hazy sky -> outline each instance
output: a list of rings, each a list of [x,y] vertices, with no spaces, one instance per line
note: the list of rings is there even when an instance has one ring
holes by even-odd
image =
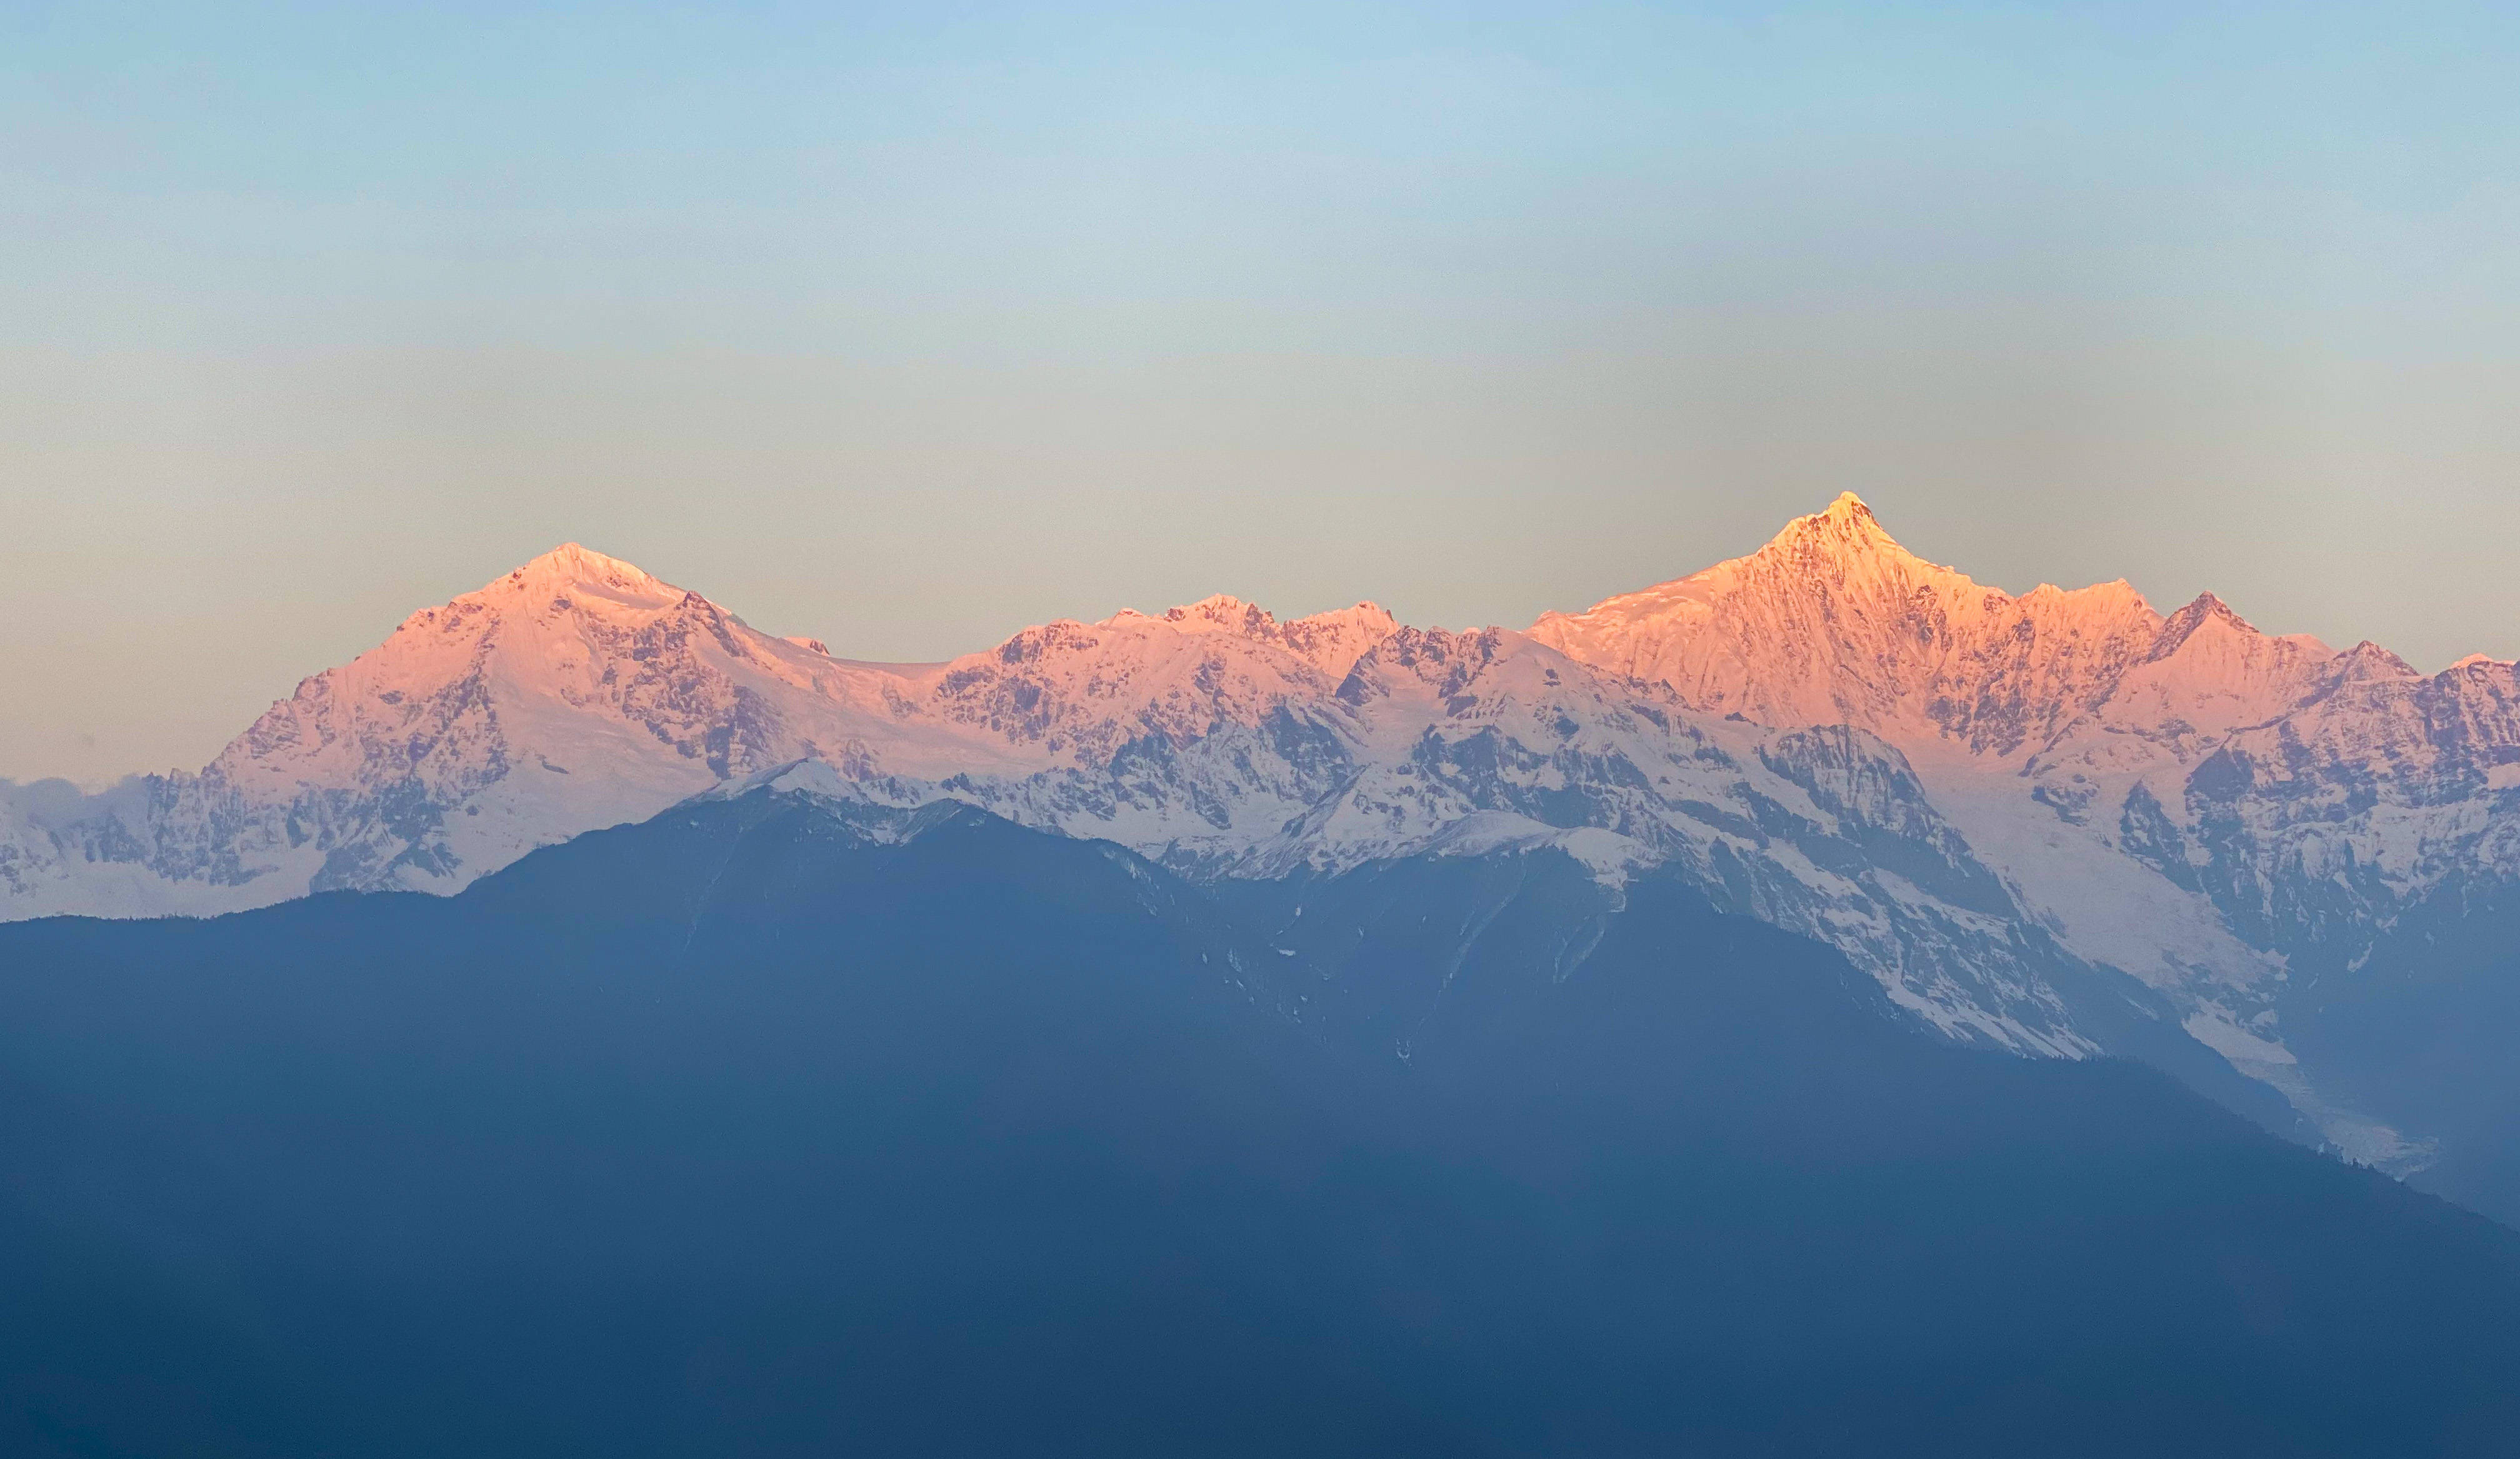
[[[1752,549],[1786,518],[1854,488],[1912,549],[2009,589],[2126,576],[2165,609],[2210,585],[2264,628],[2385,642],[2428,669],[2469,651],[2520,656],[2520,7],[2498,6],[1739,6],[1542,5],[46,6],[0,8],[0,776],[94,778],[202,761],[298,678],[369,648],[403,617],[567,538],[630,559],[780,633],[813,632],[849,657],[925,659],[985,646],[1024,623],[1234,592],[1291,615],[1372,597],[1415,622],[1518,624]]]

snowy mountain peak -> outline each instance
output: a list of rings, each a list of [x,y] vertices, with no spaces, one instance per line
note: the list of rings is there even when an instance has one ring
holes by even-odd
[[[623,602],[662,604],[680,599],[683,593],[635,566],[570,541],[532,559],[471,596],[515,592],[585,590]]]
[[[2329,670],[2336,684],[2376,683],[2410,681],[2425,677],[2399,656],[2369,640],[2364,640],[2330,660]]]
[[[1372,602],[1361,602],[1351,607],[1295,619],[1282,625],[1282,637],[1286,647],[1334,681],[1342,679],[1362,657],[1401,629],[1393,615]]]
[[[2328,647],[2308,635],[2271,636],[2259,630],[2213,594],[2206,591],[2164,622],[2138,672],[2131,670],[2116,696],[2121,702],[2138,683],[2176,685],[2175,694],[2208,692],[2244,701],[2254,709],[2272,713],[2308,689],[2317,668],[2336,656]]]
[[[1887,532],[1881,528],[1869,507],[1854,491],[1842,491],[1821,512],[1792,519],[1778,535],[1785,536],[1817,524],[1834,525],[1889,540]]]
[[[2151,660],[2165,658],[2174,653],[2199,630],[2211,626],[2225,631],[2255,635],[2259,630],[2241,617],[2214,593],[2206,590],[2165,620],[2159,638],[2148,656]]]
[[[1189,636],[1222,634],[1284,650],[1327,676],[1332,684],[1341,679],[1364,654],[1401,627],[1389,612],[1371,602],[1282,622],[1266,610],[1230,595],[1218,594],[1192,604],[1171,608],[1158,618],[1127,609],[1089,627],[1131,634],[1158,624]],[[1025,644],[1061,626],[1056,624],[1025,630],[1009,644]],[[1074,625],[1083,636],[1091,636],[1086,625]]]
[[[1355,661],[1397,627],[1390,615],[1370,604],[1282,623],[1266,610],[1229,595],[1218,595],[1154,616],[1126,610],[1094,624],[1061,620],[1025,629],[989,651],[953,660],[935,676],[923,706],[952,723],[982,731],[1022,752],[1061,765],[1103,765],[1135,744],[1159,741],[1179,748],[1230,726],[1254,727],[1289,707],[1324,707]]]
[[[625,578],[635,580],[652,580],[649,574],[635,565],[586,547],[576,541],[567,541],[534,558],[516,570],[516,573],[529,576],[559,574],[584,578]]]
[[[1861,499],[1845,492],[1822,512],[1795,519],[1759,550],[1669,583],[1605,600],[1580,615],[1544,614],[1530,636],[1584,663],[1671,687],[1691,707],[1786,727],[1851,722],[1907,745],[1950,736],[1977,750],[2007,753],[2051,733],[2095,701],[2121,668],[2154,642],[2162,620],[2124,581],[2071,591],[2045,589],[2018,599],[1914,556],[1890,535]]]
[[[1192,604],[1174,607],[1163,615],[1164,620],[1193,631],[1221,630],[1255,637],[1266,636],[1276,622],[1274,616],[1255,605],[1227,594],[1215,594]]]
[[[1930,564],[1911,553],[1884,528],[1868,506],[1852,492],[1844,492],[1822,512],[1794,518],[1756,553],[1697,574],[1697,578],[1714,578],[1721,574],[1754,576],[1764,572],[1785,573],[1830,583],[1880,582],[1905,588],[1924,581],[1959,593],[1976,590],[1976,585],[1955,570]]]

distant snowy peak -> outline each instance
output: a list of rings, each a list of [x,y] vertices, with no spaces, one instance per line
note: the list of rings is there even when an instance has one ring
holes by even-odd
[[[625,749],[656,750],[710,779],[750,767],[756,753],[772,753],[768,726],[732,713],[738,703],[775,685],[837,702],[847,700],[844,673],[808,649],[757,633],[719,606],[619,561],[570,543],[474,591],[410,616],[378,648],[303,683],[222,752],[209,771],[242,788],[265,790],[414,782],[439,794],[494,782],[522,759],[599,755],[617,761]]]
[[[1282,623],[1258,606],[1221,595],[1151,616],[1128,610],[1093,624],[1063,619],[1026,629],[992,649],[949,661],[926,687],[926,707],[950,723],[985,732],[1060,765],[1102,765],[1135,741],[1151,738],[1180,746],[1231,725],[1251,727],[1291,707],[1335,713],[1334,691],[1358,660],[1397,629],[1391,615],[1371,604]]]
[[[1284,649],[1335,682],[1369,650],[1399,629],[1399,623],[1387,611],[1368,601],[1349,608],[1282,622],[1266,610],[1229,595],[1218,594],[1192,604],[1174,607],[1155,619],[1128,609],[1095,626],[1119,629],[1159,620],[1186,635],[1220,633]]]
[[[1400,625],[1389,612],[1371,602],[1361,602],[1350,608],[1302,617],[1283,624],[1282,632],[1288,648],[1334,679],[1343,677],[1359,659],[1398,631]]]
[[[835,659],[819,639],[764,635],[713,601],[574,542],[542,555],[475,590],[412,615],[373,650],[302,681],[196,774],[150,778],[138,796],[81,804],[62,825],[0,823],[0,888],[14,916],[55,910],[220,911],[336,888],[451,890],[537,846],[655,812],[708,787],[806,760],[870,788],[1105,771],[1124,752],[1283,722],[1334,734],[1347,711],[1334,693],[1358,661],[1398,626],[1372,604],[1283,622],[1256,607],[1220,596],[1153,616],[1126,612],[1101,623],[1050,622],[950,663],[886,665]]]
[[[634,565],[570,542],[535,558],[457,602],[527,598],[561,592],[575,592],[634,608],[658,608],[685,597],[685,591],[668,585]]]
[[[2459,804],[2472,797],[2520,785],[2520,675],[2512,664],[2473,658],[2435,675],[2424,676],[2385,650],[2364,642],[2323,663],[2317,687],[2294,711],[2272,723],[2244,728],[2225,741],[2214,767],[2197,772],[2203,788],[2228,800],[2245,792],[2264,798],[2288,821],[2338,820],[2340,810],[2359,815],[2375,792],[2411,808]]]
[[[1534,638],[1597,667],[1668,685],[1693,707],[1787,727],[1849,722],[1905,742],[1949,736],[1976,751],[2007,753],[2043,739],[2097,701],[2120,670],[2153,646],[2164,620],[2123,580],[2067,592],[2047,585],[2017,599],[1906,551],[1851,492],[1820,513],[1796,519],[1759,551],[1675,581],[1603,601],[1581,615],[1547,614],[1529,630]]]
[[[1338,688],[1337,698],[1358,712],[1363,733],[1379,743],[1400,748],[1436,727],[1449,736],[1493,730],[1519,744],[1534,747],[1563,747],[1604,733],[1668,735],[1677,705],[1664,690],[1603,677],[1528,635],[1494,627],[1461,632],[1404,627],[1360,660]]]
[[[1842,492],[1824,511],[1792,519],[1759,553],[1697,575],[1702,578],[1731,566],[1755,564],[1761,569],[1781,569],[1844,588],[1872,581],[1904,586],[1921,579],[1946,579],[1962,588],[1975,586],[1954,570],[1927,563],[1908,551],[1884,529],[1867,504],[1852,492]]]
[[[1094,625],[1063,620],[1026,629],[993,649],[936,665],[883,665],[834,659],[820,639],[764,635],[712,601],[573,542],[538,557],[477,590],[411,616],[378,648],[307,681],[235,741],[204,774],[221,788],[264,801],[313,791],[392,793],[444,806],[522,772],[627,781],[625,805],[644,810],[713,783],[803,757],[908,775],[1018,774],[1058,764],[1096,763],[1142,736],[1184,742],[1228,723],[1255,724],[1288,702],[1327,702],[1356,660],[1398,625],[1372,604],[1282,623],[1262,609],[1221,595],[1154,616],[1127,612]],[[547,831],[573,835],[576,817],[562,814]],[[568,799],[587,799],[593,787],[581,779]]]
[[[2093,708],[2090,726],[2112,734],[2131,735],[2188,749],[2245,726],[2266,722],[2291,709],[2327,680],[2336,654],[2312,636],[2267,636],[2206,592],[2164,622],[2148,651],[2122,670]],[[2052,759],[2087,729],[2078,724],[2041,756]]]
[[[2261,631],[2208,590],[2164,621],[2153,645],[2143,658],[2149,662],[2183,658],[2193,664],[2213,661],[2250,673],[2272,667],[2289,674],[2297,667],[2333,659],[2336,652],[2311,635],[2271,636]]]

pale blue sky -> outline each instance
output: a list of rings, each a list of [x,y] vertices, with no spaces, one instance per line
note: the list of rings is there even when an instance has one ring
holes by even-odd
[[[0,10],[0,761],[16,779],[198,764],[297,678],[368,648],[402,617],[566,538],[629,558],[779,632],[813,632],[853,657],[942,658],[1038,620],[1234,592],[1294,614],[1372,597],[1418,622],[1517,624],[1751,549],[1786,517],[1856,489],[1913,549],[2009,588],[2125,576],[2166,608],[2209,585],[2269,629],[2386,642],[2428,668],[2473,650],[2519,655],[2520,23],[2512,7],[800,6],[54,6]]]

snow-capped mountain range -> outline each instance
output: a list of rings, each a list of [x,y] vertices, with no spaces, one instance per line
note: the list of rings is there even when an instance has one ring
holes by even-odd
[[[1917,1017],[1957,1037],[2067,1058],[2182,1035],[2280,1092],[2327,1138],[2359,1159],[2416,1169],[2428,1139],[2341,1095],[2287,1040],[2288,1000],[2310,969],[2351,971],[2412,906],[2520,881],[2520,683],[2512,664],[2475,658],[2427,677],[2381,649],[2262,634],[2209,594],[2165,617],[2124,582],[2011,596],[1907,553],[1850,494],[1745,557],[1518,631],[1408,628],[1373,604],[1288,621],[1225,596],[1152,615],[1048,623],[943,664],[879,664],[833,658],[819,641],[778,638],[630,565],[570,544],[401,625],[374,651],[303,681],[197,774],[143,777],[95,797],[0,787],[0,916],[213,914],[334,889],[452,891],[536,848],[704,795],[756,787],[896,806],[958,798],[1029,825],[1116,842],[1200,878],[1303,876],[1392,857],[1562,847],[1613,885],[1642,865],[1672,865],[1731,907],[1841,946]]]

